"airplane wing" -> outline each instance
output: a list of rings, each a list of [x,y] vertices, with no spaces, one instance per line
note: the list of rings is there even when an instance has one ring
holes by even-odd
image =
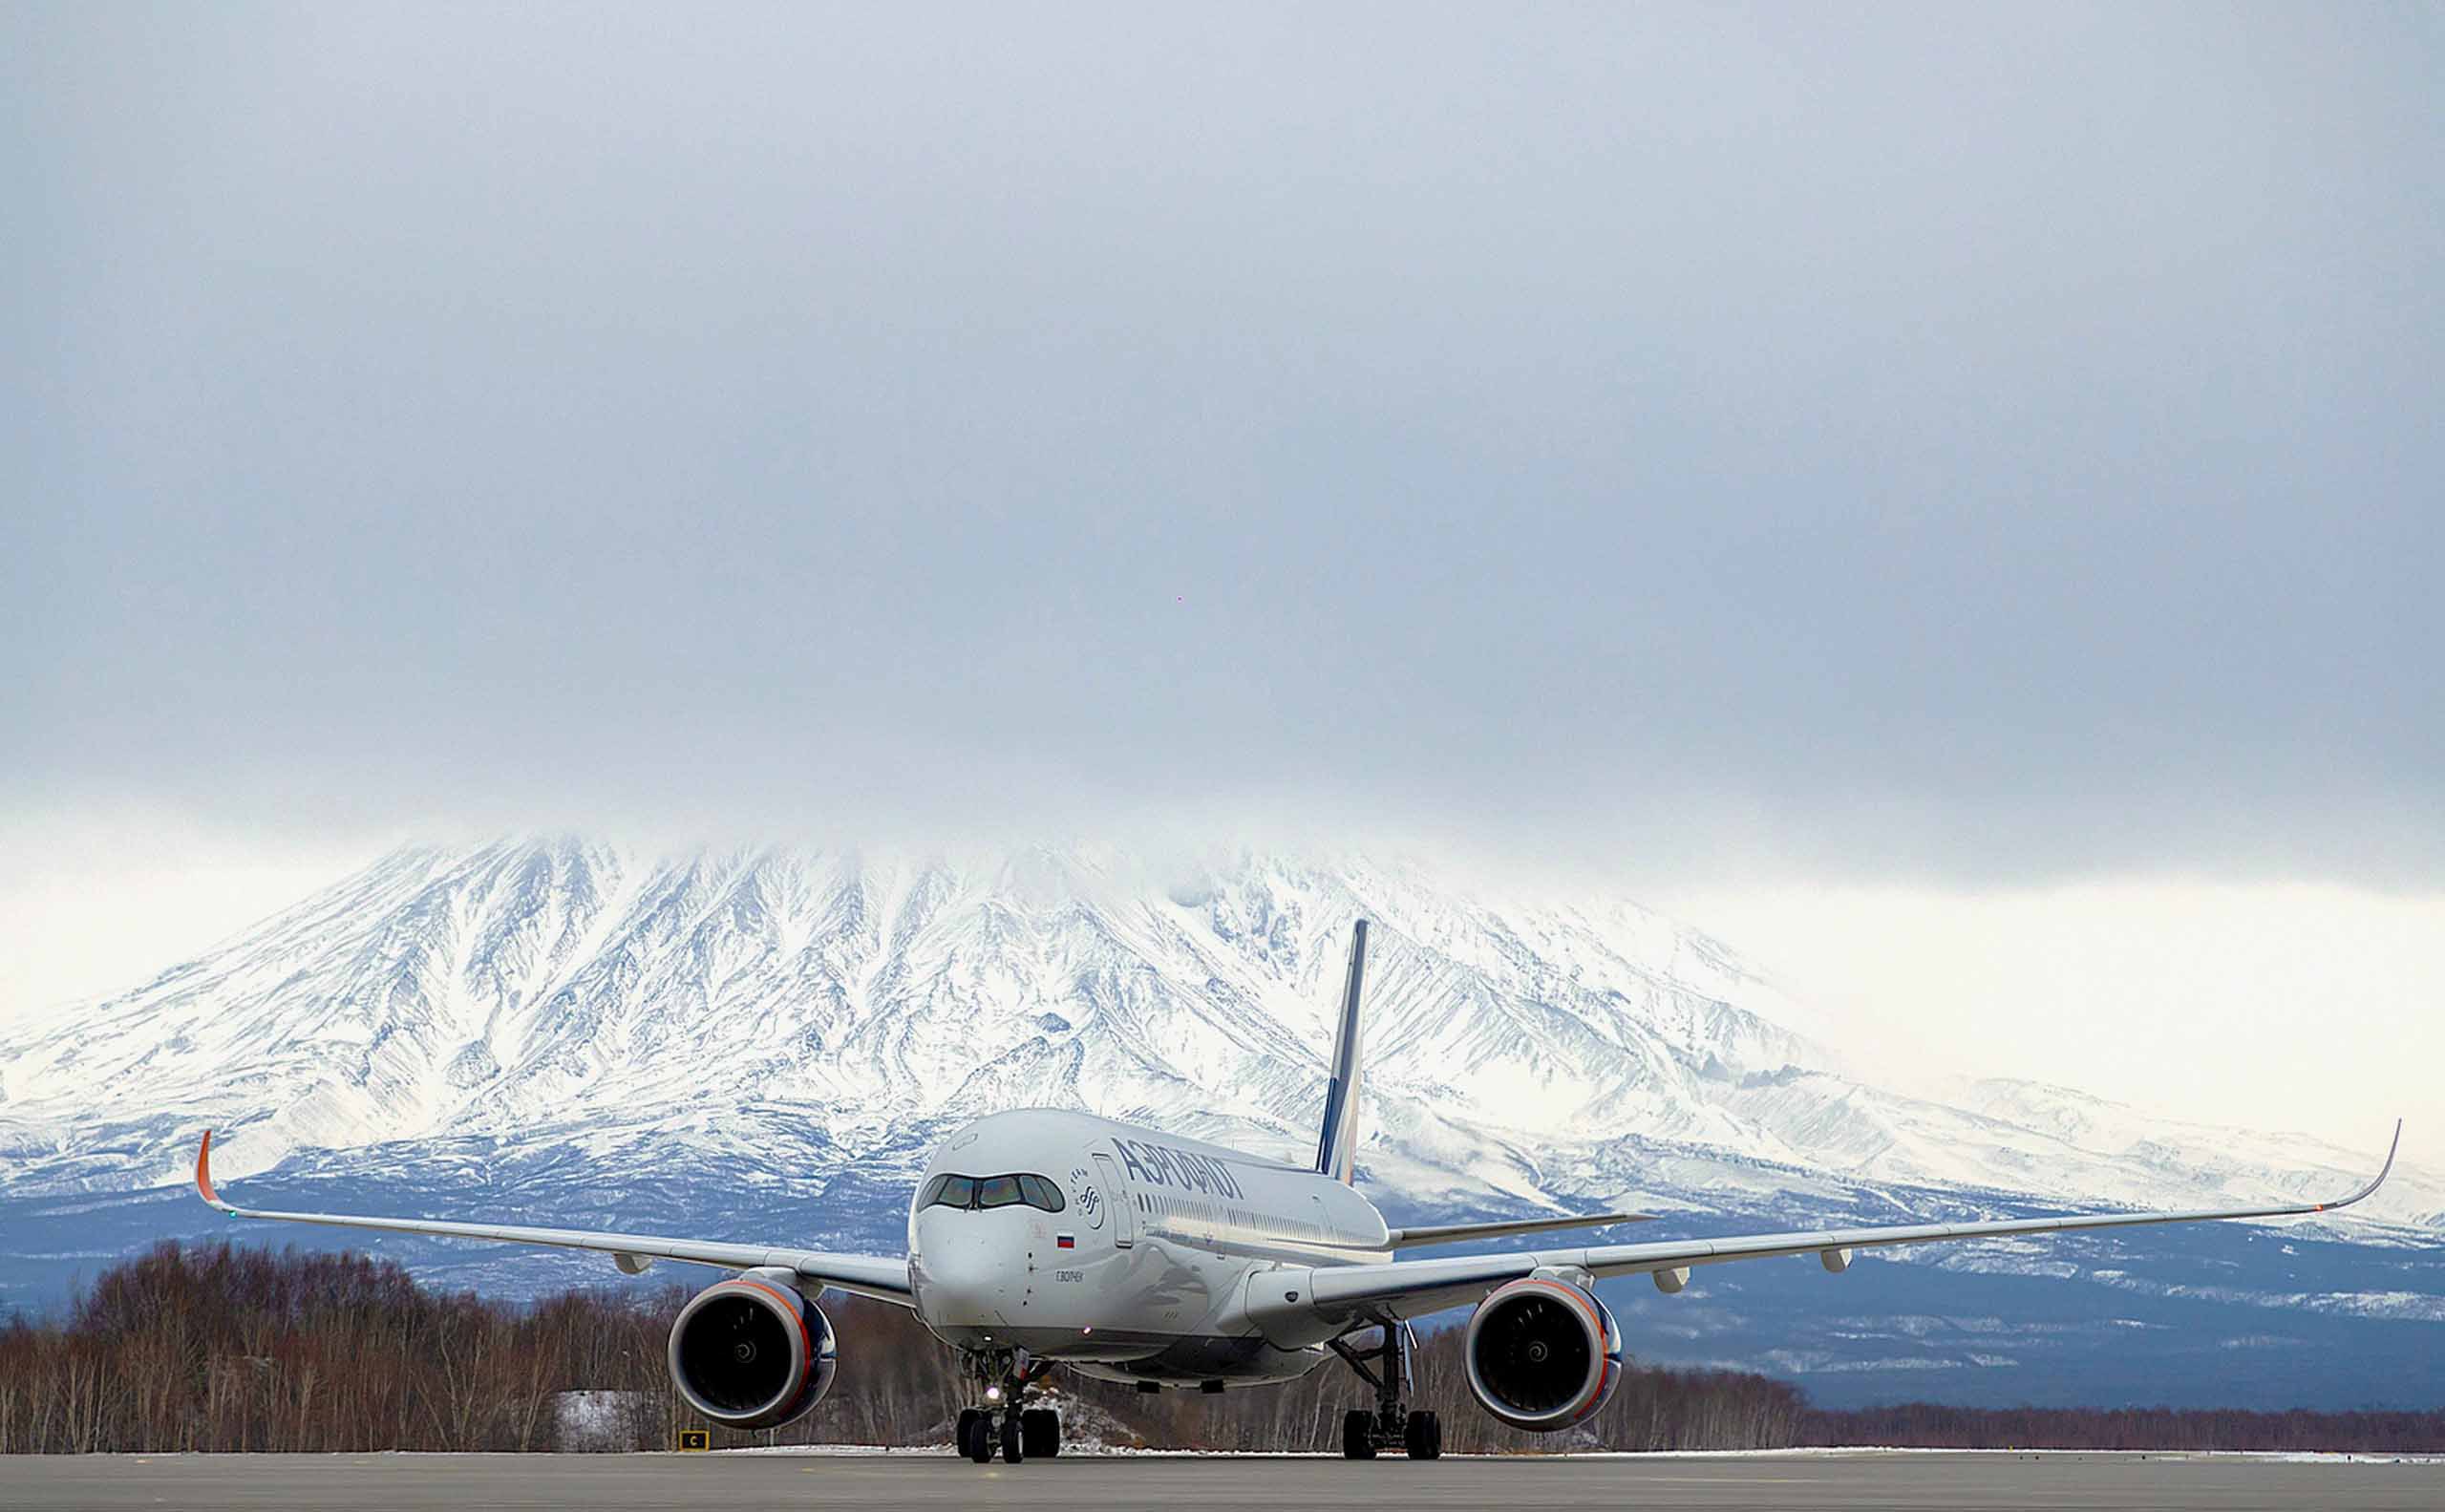
[[[219,1197],[208,1171],[211,1136],[207,1130],[200,1146],[195,1181],[202,1201],[228,1216],[582,1249],[610,1253],[627,1273],[640,1273],[649,1260],[664,1259],[743,1270],[770,1267],[787,1268],[811,1282],[903,1306],[914,1306],[905,1258],[855,1256],[789,1248],[651,1236],[529,1226],[372,1216],[273,1211],[241,1207]]]
[[[1435,1225],[1411,1225],[1390,1229],[1390,1244],[1394,1247],[1441,1245],[1575,1228],[1589,1228],[1655,1221],[1655,1215],[1631,1212],[1607,1213]]]
[[[1688,1267],[1743,1260],[1818,1253],[1828,1270],[1847,1269],[1854,1250],[1869,1247],[2190,1222],[2283,1217],[2331,1211],[2358,1203],[2378,1189],[2391,1170],[2402,1127],[2398,1120],[2383,1169],[2367,1185],[2348,1196],[2322,1203],[2242,1209],[2076,1215],[1971,1223],[1892,1226],[1530,1251],[1268,1271],[1256,1278],[1250,1288],[1249,1310],[1261,1319],[1309,1316],[1354,1321],[1411,1318],[1476,1301],[1500,1285],[1542,1270],[1580,1271],[1598,1279],[1641,1273],[1656,1274],[1661,1288],[1677,1291]]]

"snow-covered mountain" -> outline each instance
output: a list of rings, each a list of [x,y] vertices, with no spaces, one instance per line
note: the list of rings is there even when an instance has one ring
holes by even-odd
[[[800,1181],[853,1161],[867,1173],[906,1171],[946,1124],[1011,1105],[1054,1104],[1139,1118],[1284,1156],[1305,1153],[1319,1102],[1329,1025],[1352,918],[1378,920],[1369,982],[1364,1171],[1414,1206],[1627,1204],[1702,1212],[1805,1200],[1826,1212],[1878,1212],[1897,1188],[1947,1188],[1982,1210],[2005,1197],[2197,1205],[2342,1190],[2366,1172],[2369,1157],[2303,1139],[2173,1124],[2057,1088],[1987,1081],[1945,1105],[1879,1088],[1792,1025],[1812,1015],[1719,942],[1624,902],[1562,905],[1499,897],[1422,866],[1241,854],[1221,864],[1158,866],[1124,852],[1085,846],[952,860],[773,850],[657,858],[571,840],[518,840],[473,849],[406,848],[128,994],[70,1007],[0,1037],[0,1196],[120,1189],[179,1180],[201,1127],[223,1129],[222,1170],[237,1179],[311,1152],[474,1139],[487,1148],[575,1150],[631,1170],[727,1171],[742,1182]],[[2445,1184],[2414,1166],[2400,1170],[2371,1215],[2432,1229],[2445,1223]]]
[[[2372,1159],[2290,1136],[2175,1124],[2055,1086],[1967,1082],[1936,1100],[1901,1095],[1839,1054],[1842,1032],[1708,937],[1628,904],[1513,897],[1433,865],[1257,854],[1186,866],[1089,846],[948,859],[773,850],[665,857],[572,841],[511,841],[473,849],[404,849],[137,990],[0,1032],[0,1308],[52,1306],[80,1275],[159,1240],[225,1231],[182,1184],[200,1130],[220,1129],[219,1173],[266,1205],[478,1216],[859,1248],[896,1246],[912,1171],[955,1121],[1017,1104],[1083,1106],[1305,1160],[1322,1098],[1323,1059],[1352,918],[1372,917],[1361,1177],[1395,1218],[1643,1206],[1684,1234],[2028,1211],[2064,1203],[2200,1206],[2348,1189]],[[1719,1267],[1674,1299],[1629,1282],[1605,1286],[1643,1355],[1797,1375],[1819,1400],[2124,1401],[2270,1406],[2433,1403],[2445,1379],[2445,1183],[2414,1159],[2349,1220],[2163,1229],[1879,1252],[1837,1281],[1813,1265]],[[326,1230],[255,1229],[249,1240],[381,1249],[435,1280],[529,1294],[611,1274],[564,1253]]]

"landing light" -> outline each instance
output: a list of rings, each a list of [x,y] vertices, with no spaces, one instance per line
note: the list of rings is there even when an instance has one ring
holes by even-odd
[[[1003,1394],[1001,1388],[997,1385],[988,1387],[984,1395],[988,1401],[997,1401],[1001,1399]]]

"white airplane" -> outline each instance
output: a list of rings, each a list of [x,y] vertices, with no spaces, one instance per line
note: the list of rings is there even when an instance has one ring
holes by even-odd
[[[1583,1421],[1605,1404],[1622,1370],[1622,1332],[1592,1287],[1600,1279],[1646,1273],[1664,1293],[1680,1293],[1695,1266],[1813,1253],[1838,1274],[1869,1246],[2209,1220],[2270,1218],[2329,1211],[2364,1200],[2383,1182],[2394,1156],[2367,1186],[2334,1202],[2230,1210],[2080,1215],[1394,1259],[1413,1247],[1648,1220],[1632,1213],[1396,1228],[1354,1187],[1361,996],[1369,924],[1356,924],[1316,1157],[1308,1168],[1075,1112],[1035,1108],[994,1115],[961,1129],[936,1150],[910,1203],[905,1258],[543,1227],[241,1208],[220,1198],[210,1180],[207,1131],[195,1176],[202,1199],[227,1215],[606,1251],[630,1276],[661,1258],[734,1270],[686,1304],[669,1336],[668,1366],[678,1394],[710,1422],[746,1430],[796,1421],[820,1400],[836,1374],[836,1334],[817,1301],[829,1288],[902,1305],[964,1356],[975,1402],[958,1419],[958,1449],[979,1463],[1058,1454],[1058,1416],[1030,1399],[1056,1365],[1153,1392],[1168,1386],[1213,1391],[1299,1378],[1337,1355],[1374,1390],[1376,1407],[1344,1415],[1344,1455],[1366,1459],[1388,1448],[1434,1459],[1442,1439],[1435,1413],[1409,1410],[1411,1319],[1474,1302],[1463,1348],[1468,1388],[1486,1412],[1522,1430],[1552,1431]]]

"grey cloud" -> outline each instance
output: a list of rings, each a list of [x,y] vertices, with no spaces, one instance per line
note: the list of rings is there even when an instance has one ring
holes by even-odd
[[[1990,878],[2095,867],[2242,866],[2434,884],[2445,865],[2436,658],[2445,129],[2430,99],[2445,51],[2434,15],[2276,9],[1732,10],[954,11],[889,21],[857,8],[121,10],[11,11],[0,182],[10,189],[0,461],[18,481],[6,530],[0,803],[40,811],[143,799],[261,823],[854,816],[870,824],[1142,813],[1320,814],[1524,841]]]

